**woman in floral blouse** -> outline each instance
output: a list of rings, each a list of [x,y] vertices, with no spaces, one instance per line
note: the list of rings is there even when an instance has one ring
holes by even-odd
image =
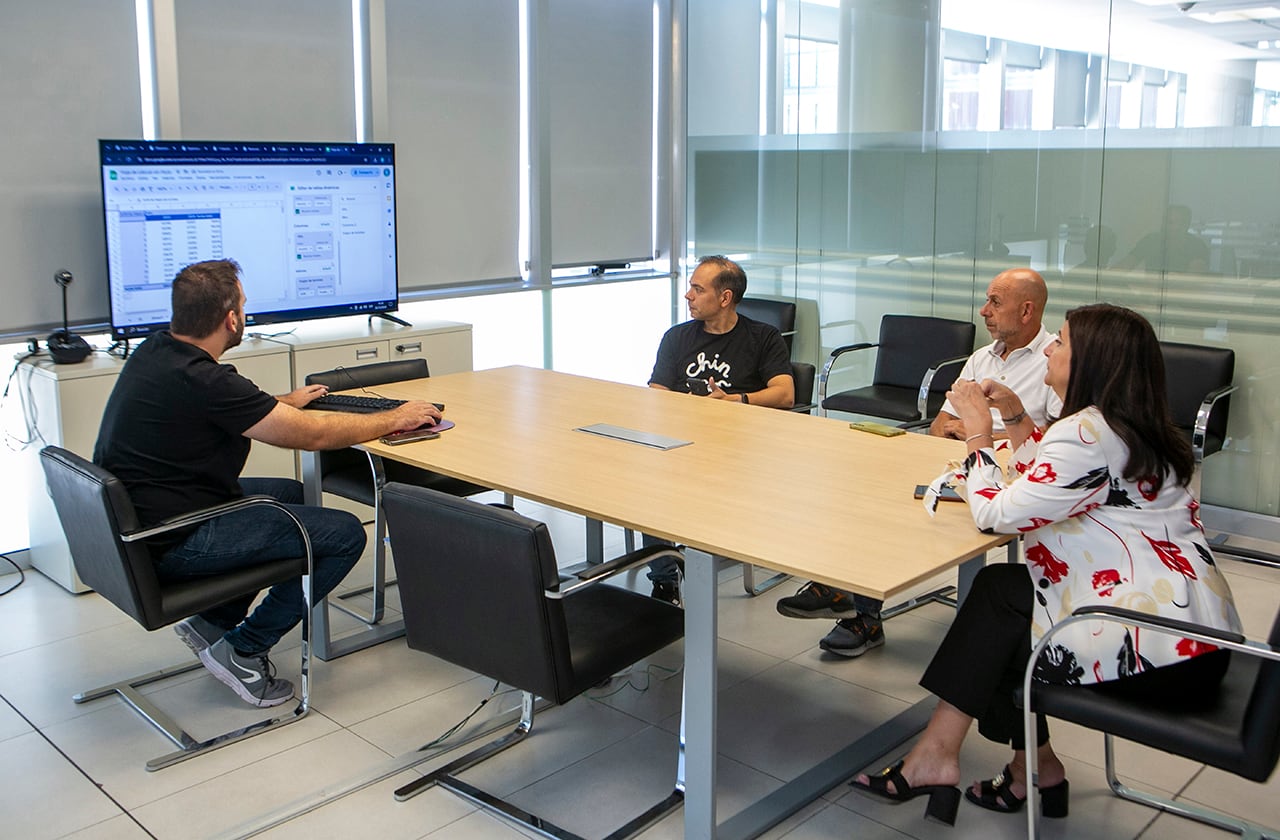
[[[1070,311],[1057,341],[1048,347],[1046,382],[1063,400],[1063,417],[1044,430],[1033,427],[1014,392],[994,382],[956,382],[948,396],[968,431],[968,455],[959,473],[975,523],[984,530],[1024,534],[1026,563],[984,567],[920,683],[941,698],[923,735],[902,761],[872,777],[858,776],[853,786],[896,802],[928,794],[930,815],[953,823],[959,799],[959,749],[974,717],[984,737],[1014,746],[1013,759],[996,778],[974,783],[964,794],[974,804],[1004,813],[1020,810],[1026,797],[1025,758],[1020,712],[1012,702],[1032,647],[1056,623],[1084,605],[1111,605],[1237,632],[1242,628],[1227,583],[1213,562],[1198,517],[1198,503],[1187,490],[1194,466],[1191,448],[1170,421],[1163,360],[1151,325],[1133,310],[1096,303]],[[1113,683],[1105,689],[1129,696],[1212,696],[1226,669],[1229,653],[1191,640],[1140,631],[1110,622],[1081,622],[1061,632],[1035,667],[1035,679],[1060,684]],[[1068,788],[1062,764],[1049,746],[1047,724],[1037,719],[1039,780],[1044,816],[1066,816]],[[1015,448],[1009,481],[994,460],[990,409],[999,409]]]

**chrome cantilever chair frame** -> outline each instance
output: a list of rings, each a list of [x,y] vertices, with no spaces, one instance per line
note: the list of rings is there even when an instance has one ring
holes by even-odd
[[[1207,434],[1211,416],[1215,406],[1218,402],[1238,390],[1239,386],[1231,384],[1212,391],[1206,394],[1197,411],[1195,425],[1192,431],[1191,442],[1195,465],[1190,490],[1198,501],[1201,497],[1201,476],[1206,453]]]
[[[299,703],[291,712],[273,716],[202,741],[195,739],[180,725],[139,693],[138,688],[168,677],[204,667],[199,661],[165,668],[136,677],[81,692],[73,696],[73,701],[78,704],[116,693],[178,747],[177,751],[147,761],[146,770],[151,771],[160,769],[262,732],[295,722],[309,713],[309,674],[310,658],[309,629],[305,621],[302,628],[300,677],[301,695]],[[304,544],[307,572],[303,579],[304,600],[308,604],[312,603],[312,550],[308,534],[302,524],[285,505],[271,497],[255,495],[168,520],[158,526],[120,535],[122,541],[130,543],[200,523],[253,506],[265,505],[279,510],[295,524]]]
[[[179,749],[146,762],[146,770],[154,771],[249,737],[299,720],[309,712],[309,676],[310,654],[308,627],[303,623],[301,650],[301,700],[291,712],[276,715],[204,740],[197,739],[137,690],[141,687],[203,666],[197,661],[176,665],[80,692],[72,698],[78,704],[116,694],[173,743]],[[269,496],[253,495],[172,518],[151,527],[128,530],[115,535],[122,544],[129,544],[198,524],[251,507],[263,505],[277,509],[294,523],[303,542],[305,565],[303,591],[307,604],[313,601],[311,587],[312,547],[304,526],[284,504]],[[110,474],[65,450],[50,446],[46,451],[46,470],[52,469],[48,462],[57,463],[57,469],[84,473],[89,467],[115,480]],[[114,522],[119,512],[133,518],[133,510],[119,511],[107,501],[107,517]],[[146,629],[159,629],[153,625],[134,616]],[[90,479],[101,484],[102,478],[90,474]]]
[[[1173,635],[1213,645],[1239,655],[1280,663],[1280,651],[1268,644],[1249,640],[1240,635],[1222,632],[1184,622],[1166,621],[1150,615],[1117,608],[1082,608],[1052,627],[1034,648],[1024,673],[1021,697],[1034,698],[1033,666],[1057,633],[1068,626],[1085,621],[1109,621],[1162,634]],[[1129,787],[1119,780],[1115,766],[1114,734],[1104,731],[1105,775],[1110,788],[1118,797],[1236,833],[1245,838],[1280,838],[1280,832],[1185,801],[1181,802]],[[1027,818],[1027,837],[1034,839],[1040,836],[1040,823],[1037,750],[1026,750],[1027,778],[1032,782],[1028,785],[1025,806]],[[1025,744],[1036,743],[1036,731],[1034,702],[1023,702],[1023,720]]]

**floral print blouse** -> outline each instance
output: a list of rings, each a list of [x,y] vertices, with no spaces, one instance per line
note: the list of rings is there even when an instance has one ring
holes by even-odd
[[[1129,450],[1095,407],[1058,420],[1045,432],[1038,430],[1013,454],[1007,481],[989,448],[970,453],[956,477],[964,482],[973,519],[982,530],[1024,534],[1025,559],[1036,591],[1031,633],[1034,645],[1053,624],[1085,605],[1109,605],[1237,632],[1242,628],[1230,591],[1207,545],[1194,497],[1171,476],[1155,491],[1149,478],[1131,482],[1122,477]],[[1112,622],[1080,622],[1056,635],[1037,671],[1039,679],[1062,684],[1087,684],[1117,679],[1213,650],[1213,646],[1170,635],[1147,632]]]

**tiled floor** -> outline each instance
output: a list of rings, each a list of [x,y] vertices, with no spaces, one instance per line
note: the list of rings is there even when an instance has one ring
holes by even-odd
[[[416,652],[399,639],[314,667],[313,714],[299,723],[151,774],[143,770],[145,760],[168,751],[168,742],[116,698],[74,706],[74,691],[183,660],[186,650],[170,631],[147,633],[94,594],[73,597],[33,571],[25,584],[0,603],[0,837],[26,839],[71,837],[96,840],[233,837],[258,824],[276,824],[263,837],[518,838],[524,834],[451,794],[434,788],[407,802],[395,803],[391,792],[419,771],[398,770],[392,759],[429,742],[465,716],[491,689],[486,679]],[[827,622],[786,620],[774,613],[773,602],[796,587],[791,582],[755,600],[744,596],[735,566],[720,573],[720,747],[718,809],[723,819],[841,747],[856,731],[885,719],[926,695],[915,683],[950,620],[950,611],[935,604],[897,618],[887,625],[888,645],[856,661],[830,659],[815,646]],[[679,643],[587,696],[540,714],[530,741],[470,771],[467,777],[587,837],[598,837],[667,793],[674,775],[682,653]],[[1023,835],[1023,820],[963,805],[955,829],[923,821],[921,801],[896,807],[869,800],[840,786],[766,835],[801,840],[825,838],[1015,838]],[[1118,800],[1104,788],[1101,736],[1057,724],[1054,739],[1073,783],[1070,819],[1046,822],[1047,838],[1213,838],[1227,834]],[[1132,745],[1120,745],[1120,767],[1126,778],[1268,824],[1280,826],[1279,784],[1257,785]],[[201,670],[154,688],[159,703],[203,736],[255,715]],[[1224,561],[1250,633],[1265,635],[1280,600],[1280,573]],[[584,553],[581,520],[522,503],[520,508],[551,523],[562,565],[579,561]],[[965,777],[987,777],[1002,767],[1008,755],[973,733],[961,757]],[[458,737],[492,728],[514,708],[516,697],[508,693],[487,706]],[[273,656],[284,676],[297,676],[297,632]],[[682,824],[679,811],[644,833],[644,838],[679,838]],[[610,530],[611,549],[620,550],[621,536]],[[339,629],[355,623],[335,614]]]

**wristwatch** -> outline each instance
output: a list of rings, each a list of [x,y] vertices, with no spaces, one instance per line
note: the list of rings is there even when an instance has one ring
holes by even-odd
[[[744,404],[749,404],[748,395],[744,392],[740,394],[740,402]]]
[[[1026,416],[1026,412],[1025,409],[1012,417],[1007,418],[1003,417],[1000,419],[1007,425],[1012,425],[1020,423]]]

